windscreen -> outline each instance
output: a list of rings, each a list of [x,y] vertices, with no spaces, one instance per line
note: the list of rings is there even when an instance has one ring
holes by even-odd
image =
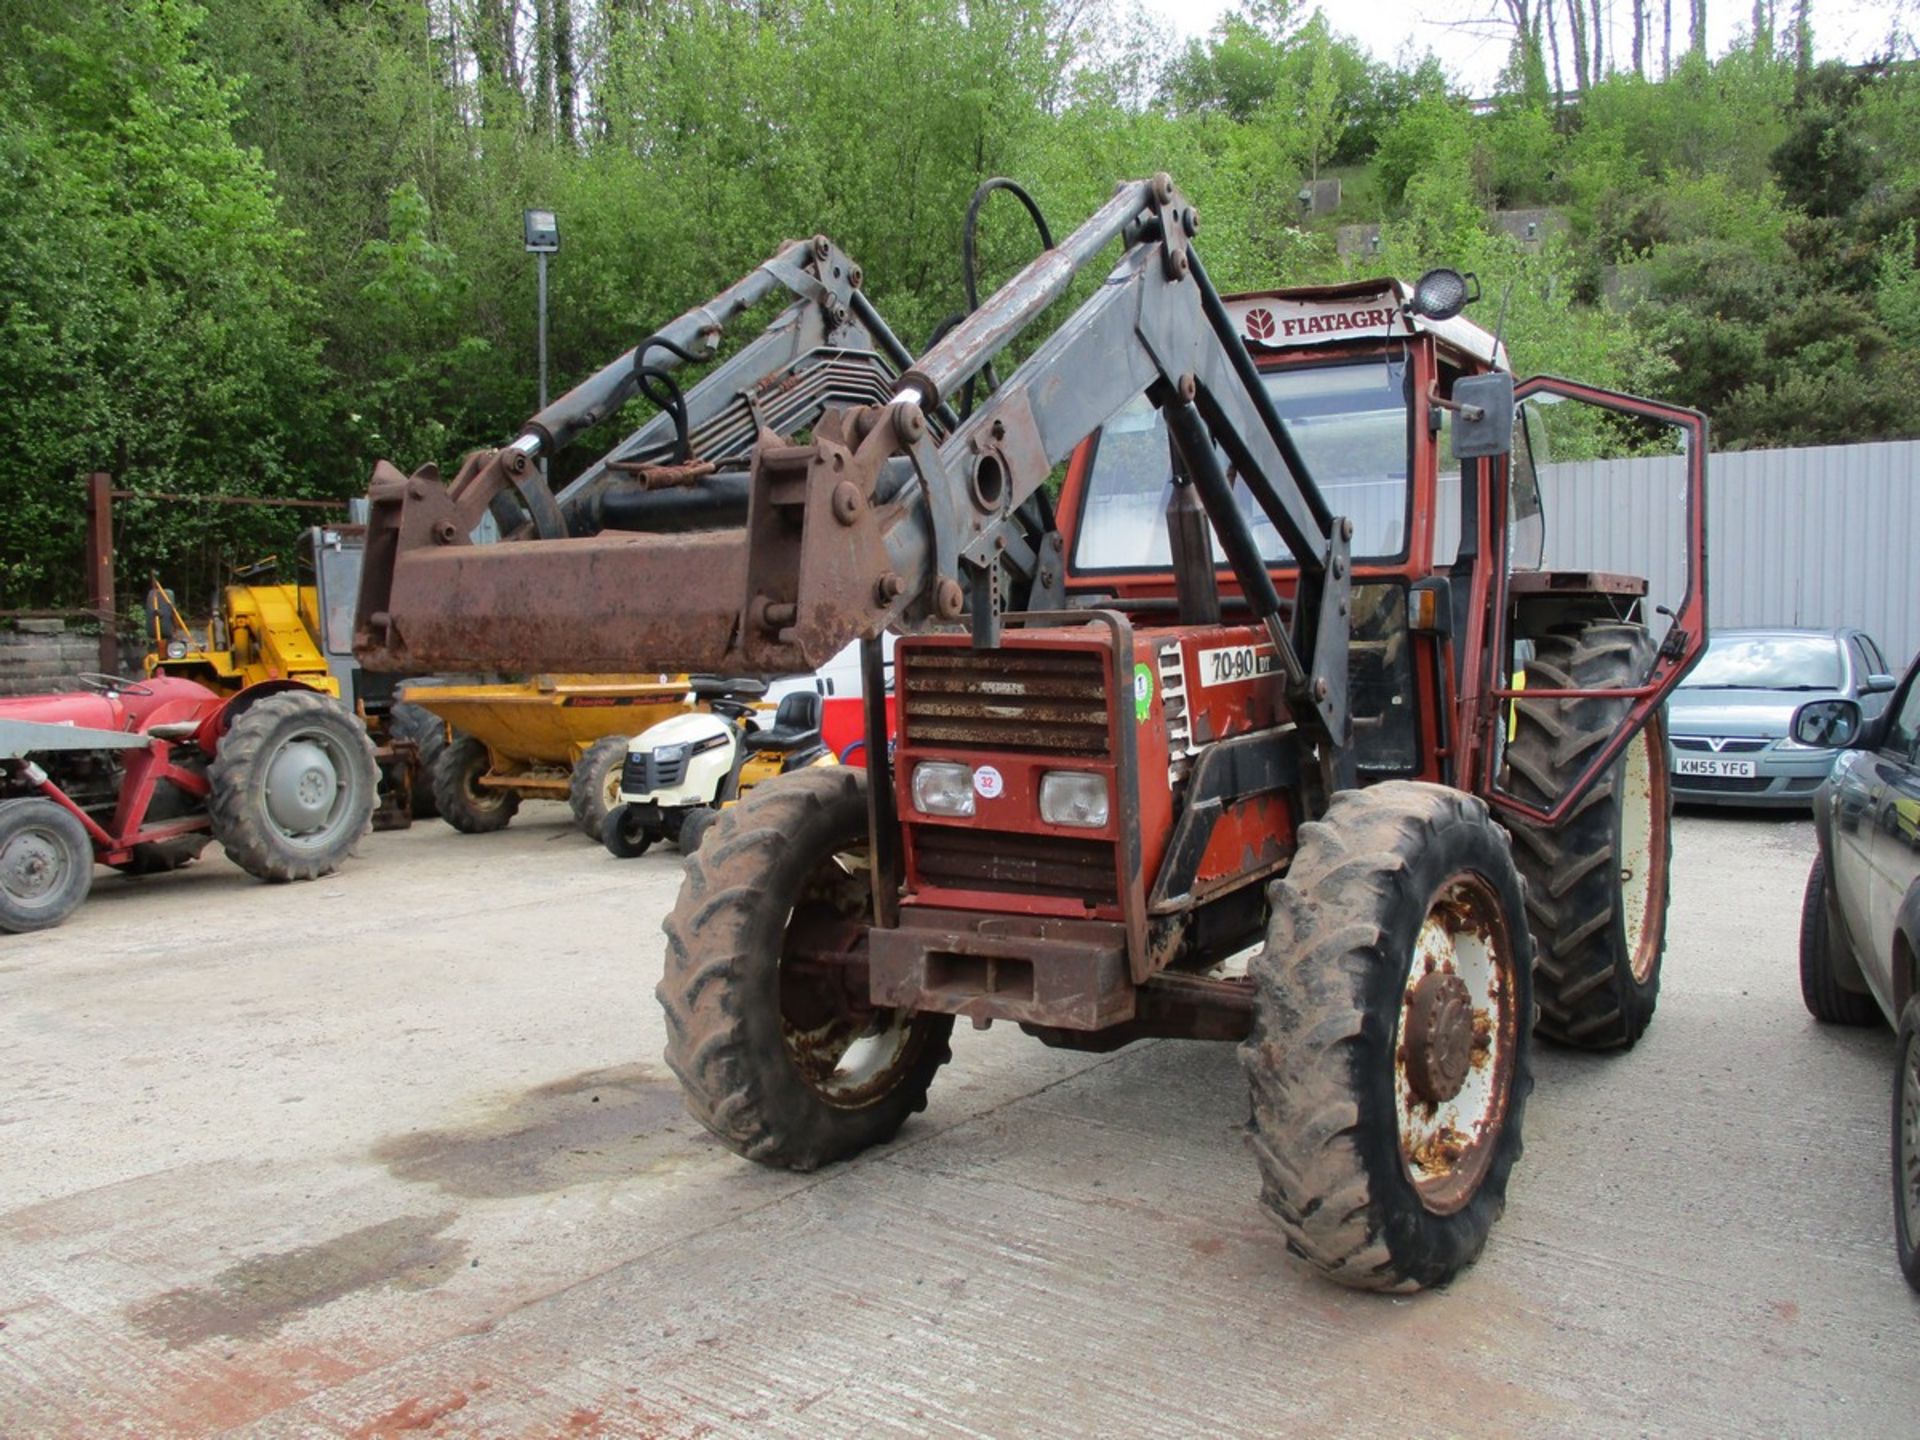
[[[1706,653],[1681,684],[1682,689],[1834,690],[1842,685],[1840,646],[1831,636],[1782,635],[1736,636],[1711,639]]]
[[[1408,502],[1409,439],[1405,364],[1396,358],[1268,371],[1262,378],[1281,418],[1332,512],[1354,522],[1352,553],[1356,558],[1396,558],[1405,551]],[[1166,568],[1172,563],[1165,514],[1173,479],[1168,433],[1159,413],[1142,394],[1111,418],[1099,433],[1075,542],[1074,569],[1078,572]],[[1275,528],[1237,477],[1232,489],[1264,558],[1272,565],[1290,564],[1293,559]],[[1226,563],[1216,538],[1215,560]]]

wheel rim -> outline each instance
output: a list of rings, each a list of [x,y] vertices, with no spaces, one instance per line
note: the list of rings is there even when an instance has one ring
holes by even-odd
[[[1896,1199],[1909,1249],[1920,1246],[1920,1029],[1908,1034],[1901,1059],[1900,1098],[1896,1130],[1895,1177]]]
[[[1403,986],[1395,1037],[1394,1085],[1402,1162],[1425,1207],[1439,1214],[1458,1210],[1472,1198],[1492,1161],[1506,1117],[1520,1029],[1512,1004],[1514,949],[1499,899],[1483,878],[1462,872],[1441,886],[1418,933]]]
[[[1650,722],[1626,749],[1621,774],[1620,841],[1617,855],[1622,920],[1630,969],[1636,983],[1646,984],[1658,959],[1662,937],[1659,910],[1666,855],[1664,790],[1666,778],[1664,754],[1655,758],[1656,725]]]
[[[308,848],[325,845],[342,824],[350,807],[350,767],[344,750],[332,736],[312,730],[288,737],[276,750],[266,770],[264,793],[266,817],[287,842]]]
[[[845,965],[845,960],[865,948],[871,915],[871,894],[864,847],[826,857],[809,878],[788,920],[780,961],[781,1029],[787,1053],[800,1079],[824,1102],[840,1108],[857,1109],[887,1094],[916,1060],[918,1033],[908,1012],[871,1006],[863,995],[850,993],[843,982],[846,974],[864,974],[864,968]]]
[[[25,909],[44,909],[57,898],[64,888],[70,865],[67,849],[60,836],[50,828],[36,825],[17,832],[0,849],[0,886],[16,905]]]
[[[622,764],[617,764],[608,771],[603,780],[602,797],[604,807],[609,810],[620,804]]]

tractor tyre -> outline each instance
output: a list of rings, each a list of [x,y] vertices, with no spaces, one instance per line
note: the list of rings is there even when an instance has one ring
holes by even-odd
[[[576,822],[584,834],[597,841],[601,839],[609,812],[620,803],[621,776],[627,753],[627,738],[615,736],[596,739],[572,768],[569,787],[569,804]]]
[[[643,821],[637,818],[636,806],[621,803],[609,811],[604,820],[600,834],[601,843],[616,858],[637,858],[645,854],[652,844],[655,836]]]
[[[0,801],[0,932],[23,933],[59,926],[89,894],[94,860],[92,843],[86,829],[70,811],[46,797],[32,796]]]
[[[933,1076],[950,1057],[951,1016],[871,1007],[842,984],[830,965],[808,962],[861,947],[872,910],[864,772],[836,769],[800,772],[759,785],[743,802],[720,813],[706,844],[688,860],[679,898],[665,925],[668,943],[664,974],[655,992],[667,1015],[667,1061],[682,1083],[688,1111],[730,1149],[759,1163],[807,1172],[891,1139],[910,1115],[923,1109]]]
[[[1832,922],[1832,904],[1824,852],[1818,852],[1811,867],[1804,895],[1799,938],[1799,967],[1801,991],[1806,1009],[1818,1022],[1859,1027],[1877,1024],[1882,1016],[1871,994],[1845,988],[1840,981],[1835,947],[1846,942],[1834,933]]]
[[[677,830],[670,838],[683,854],[690,856],[696,853],[704,842],[709,831],[719,819],[721,811],[709,808],[689,810],[680,822]]]
[[[378,782],[374,748],[362,721],[330,696],[300,689],[267,695],[239,714],[222,736],[209,769],[211,830],[231,860],[256,878],[276,882],[310,880],[334,872],[370,830]]]
[[[457,830],[467,834],[489,833],[505,828],[519,809],[520,797],[517,791],[480,786],[479,782],[491,769],[491,756],[485,744],[471,736],[457,734],[439,754],[430,775],[435,804],[440,817]]]
[[[141,877],[171,872],[194,862],[213,838],[209,830],[198,830],[163,840],[138,843],[132,847],[128,860],[109,863],[109,867],[128,876]],[[168,779],[160,779],[147,808],[146,821],[150,824],[203,813],[206,803],[201,797],[190,794]],[[201,761],[176,758],[175,763],[185,768],[205,769]]]
[[[438,716],[415,704],[400,701],[392,707],[388,720],[389,730],[395,737],[411,741],[416,748],[417,758],[410,789],[412,818],[417,819],[433,819],[438,813],[431,782],[434,764],[448,744],[446,723]]]
[[[1538,960],[1539,1033],[1566,1046],[1591,1050],[1630,1048],[1648,1028],[1656,1007],[1668,915],[1672,809],[1664,716],[1656,713],[1556,828],[1509,819],[1518,867],[1528,883],[1528,904]],[[1553,806],[1633,704],[1626,698],[1516,700],[1515,734],[1505,751],[1509,792],[1543,810]],[[1543,688],[1621,689],[1640,684],[1654,657],[1654,643],[1643,626],[1607,621],[1572,627],[1538,638],[1527,671],[1529,685]]]
[[[1256,998],[1253,1029],[1238,1052],[1251,1082],[1253,1145],[1262,1175],[1262,1198],[1295,1252],[1339,1284],[1371,1290],[1413,1290],[1447,1283],[1479,1255],[1503,1206],[1510,1172],[1521,1155],[1523,1108],[1531,1089],[1532,943],[1509,838],[1474,796],[1434,785],[1396,780],[1337,794],[1323,819],[1303,826],[1289,872],[1269,887],[1271,918],[1265,945],[1250,967]]]

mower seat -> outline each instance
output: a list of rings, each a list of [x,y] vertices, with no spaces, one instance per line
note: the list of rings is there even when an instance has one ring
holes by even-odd
[[[769,728],[750,731],[745,738],[746,748],[752,752],[772,752],[789,754],[807,747],[819,745],[823,710],[822,698],[816,691],[791,692],[781,699],[775,712],[773,725]]]

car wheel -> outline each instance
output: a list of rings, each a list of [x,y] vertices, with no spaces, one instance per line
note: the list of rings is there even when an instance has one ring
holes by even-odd
[[[1903,1273],[1910,1286],[1920,1292],[1920,996],[1915,996],[1906,1004],[1898,1029],[1892,1110],[1892,1174],[1897,1256]]]

